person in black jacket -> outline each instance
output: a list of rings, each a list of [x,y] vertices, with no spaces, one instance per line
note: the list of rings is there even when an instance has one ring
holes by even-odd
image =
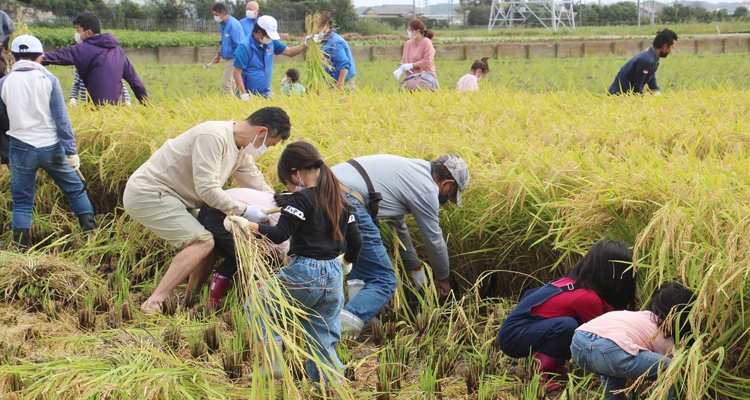
[[[634,93],[643,94],[646,85],[652,93],[660,94],[661,92],[656,80],[655,75],[656,71],[659,66],[660,58],[666,58],[673,50],[677,42],[677,34],[669,29],[665,29],[658,31],[652,45],[632,58],[621,68],[609,89],[609,94]]]
[[[326,380],[342,381],[343,368],[334,348],[341,338],[341,324],[339,316],[344,304],[343,283],[343,267],[357,261],[362,245],[362,239],[357,222],[340,189],[339,183],[332,171],[324,162],[319,152],[311,143],[297,142],[288,145],[282,153],[278,163],[278,178],[293,192],[282,209],[280,218],[275,226],[258,224],[239,217],[227,217],[278,244],[292,237],[289,252],[291,260],[276,276],[280,284],[290,296],[296,300],[308,314],[301,322],[312,341],[308,345],[312,354],[325,365]],[[306,360],[306,370],[313,381],[320,382],[319,366],[312,360]],[[281,376],[280,365],[275,363],[273,372],[276,378]],[[338,257],[345,241],[346,249],[343,258]]]

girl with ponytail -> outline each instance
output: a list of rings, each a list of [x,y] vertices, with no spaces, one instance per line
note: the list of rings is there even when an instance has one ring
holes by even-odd
[[[458,82],[456,88],[459,91],[475,91],[479,89],[478,82],[481,79],[489,73],[488,58],[483,58],[480,60],[476,60],[472,65],[469,73],[463,76]]]
[[[308,344],[311,352],[329,367],[343,375],[343,368],[334,348],[341,336],[340,313],[344,305],[342,264],[356,262],[363,243],[357,224],[341,191],[338,180],[312,144],[304,142],[294,142],[287,146],[279,159],[277,172],[280,180],[292,193],[282,210],[278,223],[274,226],[250,223],[248,227],[276,243],[281,243],[292,237],[289,252],[291,260],[276,276],[289,295],[303,305],[309,314],[303,324],[314,342]],[[313,381],[320,382],[319,369],[312,360],[307,360],[306,369]],[[345,239],[347,248],[343,258],[338,257]]]

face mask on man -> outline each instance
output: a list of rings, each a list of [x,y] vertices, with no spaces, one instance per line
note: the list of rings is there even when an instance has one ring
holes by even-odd
[[[440,195],[438,196],[439,204],[443,204],[447,203],[449,199],[449,195]]]
[[[262,39],[261,43],[265,45],[271,44],[272,43],[272,39],[268,37],[266,37]]]
[[[76,32],[74,36],[76,44],[77,43],[82,43],[81,34],[77,32]]]
[[[221,21],[221,17],[219,16],[215,16],[213,17],[215,21],[220,23]]]
[[[249,19],[256,19],[256,11],[250,10],[246,10],[246,17]]]
[[[260,147],[255,149],[254,145],[257,140],[258,136],[256,136],[255,140],[250,144],[244,148],[245,152],[251,156],[256,157],[261,155],[265,153],[268,149],[265,143],[266,139],[268,135],[267,131],[265,137],[264,135],[263,141]]]

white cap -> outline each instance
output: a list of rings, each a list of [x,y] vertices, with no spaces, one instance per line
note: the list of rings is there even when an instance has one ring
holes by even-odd
[[[261,28],[265,30],[269,38],[273,40],[280,40],[280,36],[278,33],[278,24],[276,19],[270,16],[260,16],[256,22]]]
[[[13,40],[11,46],[11,52],[16,53],[43,53],[43,47],[41,41],[37,38],[33,36],[29,35],[20,35]]]

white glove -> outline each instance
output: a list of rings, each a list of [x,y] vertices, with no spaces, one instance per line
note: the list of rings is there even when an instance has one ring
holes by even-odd
[[[250,97],[248,93],[243,93],[245,94],[241,94],[240,98],[244,101],[249,101]]]
[[[654,93],[652,94],[657,95],[662,95],[662,94],[660,90],[656,90],[652,92]]]
[[[72,107],[77,107],[77,102],[76,98],[70,98],[69,101],[69,105]]]
[[[320,41],[320,35],[318,34],[314,34],[312,37],[314,42],[317,43],[321,42]]]
[[[399,67],[398,69],[393,72],[394,77],[398,80],[400,80],[401,75],[405,72]]]
[[[344,259],[344,255],[342,253],[341,255],[337,257],[342,266],[344,276],[345,275],[349,274],[352,268],[352,263],[349,262]]]
[[[427,287],[428,283],[427,278],[424,271],[424,267],[423,266],[418,269],[410,271],[411,277],[412,275],[413,282],[417,290],[417,291],[421,291],[423,288]]]
[[[403,71],[410,71],[414,68],[414,64],[412,63],[405,63],[400,66],[400,69]]]
[[[229,232],[233,231],[234,224],[236,224],[243,230],[247,230],[249,226],[250,221],[242,217],[238,216],[227,216],[224,220],[223,224],[225,229]]]
[[[126,101],[125,104],[127,106],[132,106],[132,102],[130,101]]]
[[[78,155],[74,155],[68,155],[66,159],[66,160],[68,164],[72,169],[77,170],[80,168],[80,160]]]
[[[257,205],[247,205],[246,209],[243,215],[244,218],[252,222],[259,223],[263,223],[269,220],[269,216],[262,212],[269,209],[269,208]]]
[[[308,35],[305,37],[304,44],[305,46],[309,46],[308,44],[308,40],[312,38],[312,35]]]

